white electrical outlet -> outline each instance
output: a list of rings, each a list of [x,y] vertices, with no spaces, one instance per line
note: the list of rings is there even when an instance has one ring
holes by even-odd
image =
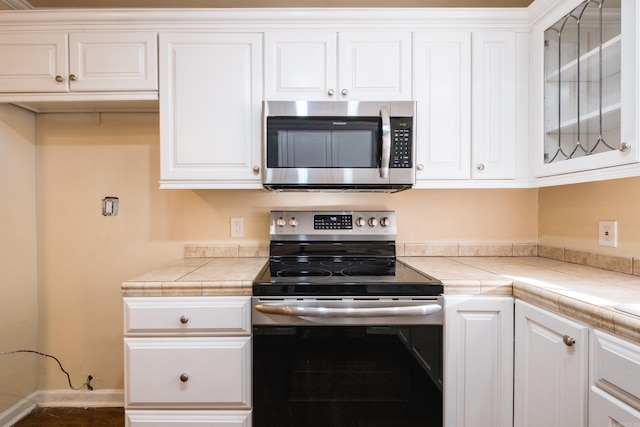
[[[617,221],[599,221],[599,245],[606,246],[617,247]]]
[[[231,237],[243,237],[244,235],[244,219],[241,217],[237,218],[230,218],[231,230]]]

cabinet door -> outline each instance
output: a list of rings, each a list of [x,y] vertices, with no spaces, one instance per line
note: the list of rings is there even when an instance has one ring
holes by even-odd
[[[305,32],[292,31],[288,32],[265,32],[265,100],[329,100],[338,98],[336,85],[337,55],[336,48],[337,34],[333,32]]]
[[[157,35],[153,32],[85,32],[69,34],[69,45],[70,75],[75,77],[70,83],[71,91],[154,91],[158,90],[157,81]]]
[[[516,142],[515,125],[516,114],[515,83],[515,33],[508,31],[473,32],[472,55],[473,69],[472,88],[473,110],[472,117],[472,179],[515,179],[515,146]]]
[[[448,427],[507,427],[513,425],[513,299],[509,297],[481,297],[445,295],[444,356],[444,424]]]
[[[411,32],[383,31],[376,32],[340,32],[338,36],[338,61],[339,67],[338,78],[339,92],[335,95],[341,100],[410,100],[412,91],[411,84]]]
[[[233,34],[218,33],[214,34],[160,34],[160,104],[161,188],[260,188],[260,154],[262,85],[261,34]]]
[[[520,301],[516,301],[515,322],[515,381],[514,418],[516,427],[560,427],[573,426],[578,427],[587,425],[588,359],[588,328],[542,309]]]
[[[2,33],[0,37],[0,85],[0,92],[14,93],[21,92],[67,92],[69,88],[67,78],[68,74],[67,33]]]
[[[238,409],[251,407],[251,350],[250,337],[180,338],[125,338],[125,407],[130,408],[177,408],[215,408]]]
[[[471,122],[471,32],[421,32],[414,35],[414,97],[417,102],[417,121],[418,135],[416,163],[417,167],[417,180],[426,179],[470,179]]]
[[[638,61],[638,1],[626,0],[599,3],[573,0],[560,2],[532,30],[532,144],[534,176],[542,179],[544,183],[557,184],[601,180],[604,174],[611,178],[638,174],[636,167],[601,170],[612,166],[628,165],[640,161],[640,151],[638,147],[638,101],[640,94],[638,79],[640,68]],[[573,12],[573,17],[580,13],[580,31],[574,18],[566,19]],[[622,143],[628,144],[631,149],[623,149]],[[600,11],[604,20],[600,26]]]
[[[594,386],[591,390],[589,398],[589,425],[595,427],[611,427],[636,426],[640,425],[640,411],[624,403],[602,390]]]

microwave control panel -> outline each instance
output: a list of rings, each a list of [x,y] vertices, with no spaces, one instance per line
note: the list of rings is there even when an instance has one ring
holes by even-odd
[[[391,119],[391,131],[392,145],[391,162],[390,167],[395,168],[411,168],[413,165],[412,157],[413,137],[413,118],[401,118],[395,117]]]

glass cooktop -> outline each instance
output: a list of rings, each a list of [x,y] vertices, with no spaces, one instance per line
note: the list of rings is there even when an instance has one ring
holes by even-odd
[[[342,296],[436,296],[443,294],[443,285],[439,280],[416,270],[400,261],[395,260],[375,259],[354,260],[316,259],[312,261],[302,259],[289,261],[273,260],[266,264],[253,282],[253,296],[314,296],[319,297]]]

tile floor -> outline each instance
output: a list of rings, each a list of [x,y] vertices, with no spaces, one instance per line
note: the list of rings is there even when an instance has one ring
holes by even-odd
[[[37,407],[26,417],[14,424],[13,427],[34,427],[39,426],[44,427],[48,426],[65,427],[86,427],[91,426],[120,427],[124,426],[124,408],[55,408]]]

